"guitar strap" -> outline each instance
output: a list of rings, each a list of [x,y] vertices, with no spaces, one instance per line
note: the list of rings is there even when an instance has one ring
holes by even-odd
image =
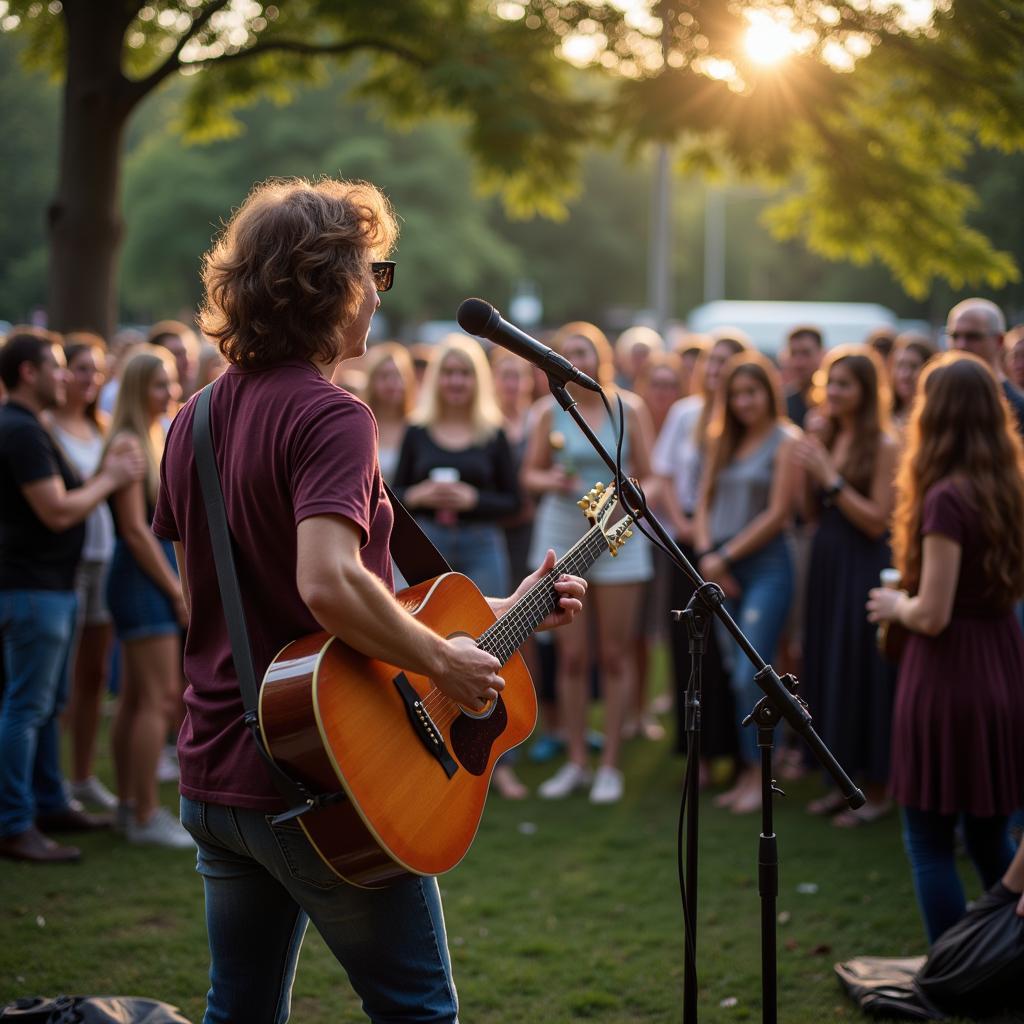
[[[279,791],[291,809],[273,820],[277,823],[344,798],[343,793],[315,794],[281,768],[266,750],[260,729],[257,710],[259,689],[234,557],[233,546],[214,450],[210,422],[210,402],[215,381],[199,393],[194,412],[192,436],[197,468],[209,526],[221,600],[230,639],[233,659],[243,700],[245,723],[249,729]],[[449,565],[402,504],[385,484],[385,489],[394,509],[395,520],[391,540],[391,551],[400,570],[411,585],[450,571]]]

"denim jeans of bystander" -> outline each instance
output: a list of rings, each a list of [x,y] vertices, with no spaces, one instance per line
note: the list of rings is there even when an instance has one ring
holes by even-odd
[[[16,836],[30,828],[38,814],[60,814],[67,806],[60,765],[58,716],[67,695],[67,664],[75,623],[77,601],[73,591],[0,591],[0,624],[6,681],[0,715],[0,837]]]
[[[1013,857],[1005,816],[981,817],[970,815],[942,814],[903,807],[903,841],[912,869],[914,886],[929,942],[933,943],[942,933],[962,917],[966,909],[965,893],[955,864],[955,836],[958,819],[962,819],[964,843],[984,889],[988,889],[1002,876]]]
[[[731,570],[741,589],[738,600],[728,600],[726,607],[755,649],[768,663],[774,659],[781,634],[786,622],[793,593],[794,581],[793,562],[786,537],[778,536],[753,554],[736,562]],[[740,749],[740,753],[748,764],[759,764],[756,726],[743,728],[739,725],[762,695],[753,678],[755,670],[732,637],[716,618],[715,623],[724,658],[728,660],[732,690],[735,697]]]

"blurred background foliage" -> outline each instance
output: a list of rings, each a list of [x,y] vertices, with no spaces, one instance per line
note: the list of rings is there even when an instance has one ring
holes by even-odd
[[[199,260],[221,222],[255,182],[276,175],[336,175],[371,179],[387,191],[401,218],[398,285],[383,306],[392,332],[410,334],[421,320],[451,320],[461,299],[479,294],[504,309],[521,281],[533,284],[541,297],[546,324],[584,317],[617,329],[634,319],[646,305],[652,171],[651,148],[614,145],[586,150],[580,192],[568,202],[566,219],[512,219],[501,200],[478,193],[464,141],[465,128],[452,119],[434,118],[402,130],[385,123],[368,101],[353,100],[350,91],[364,69],[325,67],[318,80],[299,88],[290,105],[267,98],[235,113],[243,130],[233,136],[200,143],[186,143],[178,130],[187,83],[179,78],[146,100],[131,123],[127,138],[123,188],[126,229],[121,267],[120,320],[143,323],[189,312],[199,299]],[[809,299],[880,302],[904,317],[941,320],[952,301],[969,291],[935,283],[922,299],[911,299],[883,265],[832,262],[810,252],[802,241],[775,240],[761,220],[764,208],[786,193],[722,181],[711,187],[696,176],[676,177],[673,206],[673,313],[680,319],[703,299],[704,212],[709,187],[723,192],[726,223],[726,297],[737,299]],[[46,304],[46,211],[56,181],[60,107],[60,86],[43,73],[26,70],[19,58],[22,39],[0,32],[0,132],[9,173],[0,194],[0,319],[22,320]],[[969,223],[1024,266],[1024,156],[980,148],[967,158],[960,177],[977,191],[980,202],[968,215]],[[1012,313],[1024,310],[1024,285],[1016,283],[989,294]]]

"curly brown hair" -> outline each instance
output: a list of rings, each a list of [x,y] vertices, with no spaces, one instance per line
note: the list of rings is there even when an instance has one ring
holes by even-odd
[[[823,401],[829,374],[834,367],[842,366],[849,370],[860,388],[861,398],[855,417],[855,425],[852,442],[843,465],[838,467],[843,477],[856,490],[865,496],[870,493],[882,437],[889,429],[889,388],[884,367],[878,354],[866,345],[843,345],[830,351],[822,368],[816,376],[815,390],[823,393],[814,395],[815,405]],[[827,417],[822,441],[829,452],[833,450],[840,428],[840,422],[834,417]]]
[[[1016,434],[1004,395],[987,365],[972,354],[948,351],[933,360],[924,368],[909,422],[907,442],[896,477],[897,500],[892,531],[894,559],[906,586],[914,591],[920,582],[922,541],[921,534],[922,509],[927,492],[938,482],[951,477],[965,480],[964,497],[974,506],[978,531],[984,542],[981,564],[987,583],[986,597],[995,608],[1009,607],[1024,591],[1024,447]]]
[[[206,296],[198,323],[203,332],[216,341],[227,360],[244,369],[264,368],[293,358],[330,360],[338,355],[344,329],[356,315],[368,284],[370,262],[388,255],[398,235],[397,224],[387,198],[370,182],[323,179],[316,181],[294,178],[272,180],[255,186],[204,259],[202,275]]]

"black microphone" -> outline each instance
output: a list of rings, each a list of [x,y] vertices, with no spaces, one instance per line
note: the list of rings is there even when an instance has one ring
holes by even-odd
[[[498,310],[486,301],[478,298],[469,298],[461,302],[456,318],[461,328],[469,334],[488,339],[519,356],[541,369],[547,375],[563,384],[572,383],[592,391],[601,392],[600,385],[562,356],[502,318]]]

